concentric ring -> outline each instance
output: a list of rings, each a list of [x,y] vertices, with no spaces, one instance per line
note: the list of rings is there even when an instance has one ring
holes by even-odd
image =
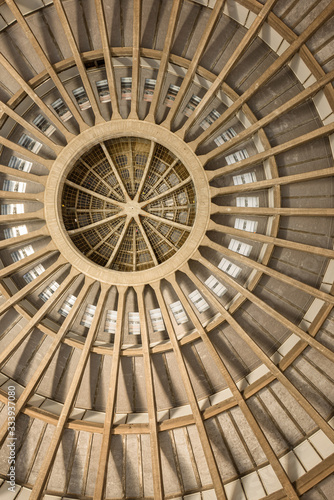
[[[97,125],[92,129],[83,132],[69,143],[58,156],[48,177],[45,199],[45,211],[48,227],[58,248],[66,258],[87,275],[102,282],[132,285],[155,281],[167,276],[188,261],[197,249],[205,233],[209,219],[210,207],[209,184],[204,170],[198,158],[187,144],[173,133],[154,124],[134,120],[120,121],[115,120],[110,123]],[[65,186],[74,187],[70,180],[71,173],[75,164],[96,145],[103,144],[104,149],[109,141],[117,141],[125,137],[131,137],[146,141],[150,144],[158,144],[171,153],[175,161],[184,166],[182,173],[184,179],[178,178],[177,183],[191,190],[186,191],[177,185],[168,187],[168,193],[176,193],[182,202],[189,205],[189,212],[184,210],[174,210],[172,220],[158,215],[159,206],[154,206],[153,201],[170,200],[176,203],[176,198],[170,199],[166,194],[152,191],[149,194],[150,198],[139,200],[141,204],[141,213],[144,217],[143,223],[137,219],[141,231],[144,224],[145,237],[144,242],[146,249],[151,254],[148,265],[140,266],[136,272],[118,273],[123,270],[132,271],[133,267],[123,266],[121,258],[116,268],[110,268],[111,251],[107,259],[102,260],[103,267],[92,263],[92,254],[86,256],[72,243],[75,236],[81,232],[79,228],[71,228],[68,216],[65,224],[62,217],[66,209],[64,195]],[[158,254],[159,244],[154,248],[147,237],[147,232],[157,234],[146,219],[163,222],[172,238],[175,237],[176,243],[181,242],[180,247],[169,245],[167,250],[168,260],[164,258],[164,253]],[[122,219],[124,213],[129,223],[134,219],[129,213],[120,208],[116,208],[114,216],[118,210]],[[185,223],[180,220],[174,220],[181,214],[186,217]],[[115,244],[122,243],[122,239],[118,238]],[[172,233],[171,226],[179,231]],[[192,206],[196,203],[197,208],[195,212]],[[115,205],[117,195],[112,198]],[[154,271],[147,272],[153,265]],[[125,189],[124,195],[131,195]],[[157,188],[164,183],[157,183]],[[159,241],[163,240],[162,232]],[[116,225],[116,232],[120,228]],[[182,200],[186,196],[188,200]],[[168,209],[167,214],[172,213]]]

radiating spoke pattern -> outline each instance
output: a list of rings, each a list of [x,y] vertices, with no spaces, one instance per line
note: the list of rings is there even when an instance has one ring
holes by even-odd
[[[65,227],[75,246],[93,262],[111,269],[127,272],[145,270],[166,261],[181,248],[189,236],[196,214],[196,195],[194,185],[187,169],[167,148],[148,140],[130,137],[105,141],[103,147],[99,144],[88,150],[74,165],[67,177],[62,196],[62,211]]]
[[[0,0],[0,499],[23,500],[217,499],[222,500],[333,500],[334,429],[333,408],[334,257],[333,242],[334,71],[333,40],[334,1],[323,0]],[[8,492],[9,408],[15,416],[16,491]],[[15,387],[16,408],[9,401]]]

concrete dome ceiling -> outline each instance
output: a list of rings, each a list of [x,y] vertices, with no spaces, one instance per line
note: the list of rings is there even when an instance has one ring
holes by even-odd
[[[0,1],[0,293],[0,499],[201,499],[256,500],[261,498],[319,500],[333,498],[334,435],[333,414],[334,251],[332,242],[334,121],[333,0],[311,0],[10,0]],[[9,492],[8,396],[15,386],[15,487]]]

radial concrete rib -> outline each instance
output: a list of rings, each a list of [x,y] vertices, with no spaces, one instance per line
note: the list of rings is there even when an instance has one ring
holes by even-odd
[[[297,342],[297,344],[285,354],[278,364],[279,369],[283,372],[291,365],[304,350],[308,345],[308,343],[301,340]],[[327,318],[332,309],[332,305],[325,304],[321,309],[312,322],[308,329],[309,334],[313,337],[318,333],[324,322]],[[260,387],[258,381],[246,387],[243,392],[245,400],[251,397],[258,392],[258,390],[271,383],[274,379],[273,375],[271,373],[264,378],[266,379],[263,384],[260,381]]]
[[[211,14],[204,31],[198,44],[195,53],[192,58],[188,69],[175,99],[166,119],[162,124],[164,126],[169,129],[172,127],[176,115],[184,99],[189,88],[193,81],[197,68],[216,25],[226,0],[217,0]]]
[[[313,337],[315,337],[324,323],[327,319],[329,315],[333,308],[332,304],[324,304],[308,328],[308,333]],[[282,358],[278,364],[279,368],[284,371],[292,364],[305,349],[308,345],[308,343],[300,339],[297,344]]]
[[[43,305],[28,322],[10,343],[2,352],[0,355],[0,366],[2,366],[6,361],[16,350],[20,346],[24,340],[34,327],[36,327],[38,324],[44,317],[54,306],[57,301],[65,294],[68,287],[79,273],[76,269],[71,269],[70,273],[59,287],[54,293],[48,301],[43,304]]]
[[[240,285],[233,279],[214,265],[207,262],[206,264],[208,269],[220,276],[224,281],[251,302],[264,311],[271,317],[289,330],[297,335],[297,336],[333,362],[334,360],[334,353],[328,348],[315,339],[308,333],[303,330],[283,316],[247,289]]]
[[[137,240],[136,236],[137,236],[135,231],[133,231],[133,237],[132,244],[133,252],[132,259],[133,271],[136,271],[137,267],[137,246],[136,242]]]
[[[176,253],[179,249],[176,245],[175,245],[165,236],[161,233],[152,225],[151,225],[150,229],[161,239],[170,247],[174,249]],[[178,207],[176,206],[173,208],[177,209]],[[180,208],[182,208],[181,206]]]
[[[194,149],[195,149],[212,135],[224,123],[231,117],[235,115],[238,110],[271,78],[290,60],[319,28],[323,24],[333,15],[334,9],[334,4],[330,3],[317,17],[279,57],[274,62],[267,70],[265,70],[261,77],[256,80],[218,119],[195,140],[191,144]]]
[[[85,278],[85,282],[77,298],[68,315],[58,331],[51,345],[45,355],[44,355],[37,368],[29,380],[26,386],[16,402],[15,409],[15,416],[17,417],[29,400],[38,386],[41,382],[43,377],[62,342],[67,332],[73,323],[83,300],[84,300],[94,282],[95,281],[89,278]],[[72,271],[62,286],[62,290],[56,295],[59,289],[52,295],[45,305],[48,305],[47,310],[44,314],[48,312],[65,293],[68,289],[70,285],[78,274],[77,272]],[[3,442],[8,432],[8,425],[4,424],[0,430],[0,446]]]
[[[89,171],[86,176],[88,176],[88,173],[93,175],[94,176],[99,179],[99,181],[105,185],[110,192],[108,195],[109,197],[111,193],[122,202],[122,196],[115,190],[111,186],[108,182],[104,180],[102,176],[97,173],[94,169],[94,165],[90,166],[86,161],[81,158],[80,159],[80,163],[82,163],[87,169]]]
[[[32,263],[40,261],[40,258],[43,257],[52,252],[57,251],[57,249],[53,241],[52,241],[45,246],[45,247],[26,257],[14,263],[7,266],[0,270],[0,279],[7,277],[17,272],[28,265]]]
[[[177,131],[177,135],[184,137],[187,132],[211,101],[214,97],[229,73],[238,62],[257,34],[277,0],[267,0],[267,1],[260,11],[247,32],[225,65],[192,114],[185,123],[182,128]]]
[[[142,0],[133,0],[133,30],[132,57],[132,77],[131,100],[131,111],[128,117],[130,119],[138,119],[139,96],[140,68],[140,50],[141,28],[141,20]]]
[[[117,119],[121,118],[119,111],[119,106],[116,89],[115,76],[110,49],[109,39],[107,31],[105,13],[103,5],[103,0],[95,0],[95,4],[98,22],[99,24],[99,29],[102,45],[106,70],[107,78],[111,101],[112,111],[112,119]]]
[[[224,195],[255,191],[270,188],[274,186],[278,186],[291,184],[310,181],[311,180],[332,177],[334,173],[334,167],[324,169],[316,170],[309,172],[305,172],[300,174],[296,174],[273,178],[260,181],[243,184],[240,185],[226,186],[220,188],[210,187],[211,197],[221,196]]]
[[[314,297],[334,305],[334,296],[290,277],[256,261],[231,250],[210,240],[209,238],[205,237],[201,243],[201,245],[206,245],[210,248],[216,250],[226,256],[249,267],[274,278],[284,283],[292,286]],[[209,260],[201,255],[199,250],[193,257],[205,266],[211,263]]]
[[[122,212],[121,212],[112,216],[102,219],[90,224],[71,230],[67,231],[70,236],[74,236],[78,234],[81,234],[87,231],[100,226],[108,223],[122,216]]]
[[[103,431],[103,435],[99,458],[99,464],[95,486],[93,500],[100,500],[104,499],[107,476],[108,457],[109,457],[111,438],[111,431],[113,426],[115,411],[119,372],[120,359],[123,329],[125,304],[125,296],[127,287],[117,287],[118,293],[117,318],[116,323],[116,332],[114,338],[114,344],[111,369],[109,383]]]
[[[175,166],[179,161],[178,159],[177,159],[173,161],[173,162],[167,169],[163,174],[157,181],[156,183],[152,185],[152,186],[146,194],[146,198],[148,198],[150,195],[156,188],[159,183],[166,178],[173,169]]]
[[[49,170],[50,170],[53,164],[53,160],[46,159],[39,155],[32,152],[16,143],[15,143],[8,139],[0,136],[0,144],[19,153],[21,155],[25,156],[35,162],[39,163],[44,166]]]
[[[47,181],[47,175],[37,175],[30,173],[22,171],[3,165],[0,164],[0,168],[2,173],[7,174],[7,175],[17,177],[23,180],[29,181],[41,184],[43,186],[45,186]]]
[[[179,16],[180,11],[182,6],[183,0],[173,0],[173,1],[168,27],[161,58],[154,92],[149,112],[146,118],[147,121],[155,123],[155,119],[157,108],[159,102],[166,73],[168,65],[170,54],[173,42]]]
[[[92,108],[93,112],[95,116],[95,124],[103,123],[105,121],[101,114],[97,101],[96,96],[92,88],[92,86],[85,67],[82,60],[78,47],[61,0],[54,0],[54,4],[61,24],[72,53],[82,81]]]
[[[140,217],[141,216],[137,215],[135,216],[134,217],[134,221],[135,220],[138,226],[142,236],[145,242],[150,254],[152,259],[154,263],[154,265],[158,265],[159,264],[153,248],[149,239],[147,235],[140,219]]]
[[[120,201],[113,199],[89,189],[82,186],[71,181],[67,179],[66,178],[65,184],[87,194],[91,195],[91,196],[102,200],[112,205],[115,205],[119,207],[123,207],[124,203]]]
[[[4,191],[0,190],[0,199],[8,199],[18,201],[38,201],[42,203],[43,202],[44,194],[43,192],[35,193],[22,193],[15,191]]]
[[[301,495],[312,489],[318,484],[329,476],[334,473],[334,454],[331,454],[314,467],[299,478],[295,481],[297,491],[302,499]],[[312,497],[314,492],[311,492]]]
[[[144,370],[147,402],[149,422],[151,451],[152,470],[154,493],[154,499],[162,500],[164,497],[162,474],[160,452],[158,434],[157,420],[155,396],[152,368],[150,356],[149,338],[144,301],[144,286],[134,288],[137,294],[137,295],[142,345],[144,366]]]
[[[75,136],[71,133],[70,133],[61,121],[56,114],[54,114],[42,100],[30,86],[19,74],[4,56],[4,55],[0,53],[0,63],[17,82],[21,87],[24,92],[30,97],[52,123],[54,123],[58,129],[65,137],[67,141],[68,141]]]
[[[284,489],[289,499],[299,499],[285,471],[279,461],[265,435],[256,421],[253,415],[225,364],[205,331],[205,330],[188,302],[186,296],[175,279],[171,282],[176,290],[183,306],[188,316],[199,333],[202,340],[211,356],[213,361],[222,375],[231,391],[234,398],[255,435],[261,447]],[[202,284],[187,265],[187,274],[196,286],[202,286]]]
[[[138,188],[134,198],[134,201],[139,201],[142,190],[148,174],[149,170],[151,166],[153,155],[155,149],[156,143],[153,141],[151,141],[151,144],[149,153],[146,162],[141,180]]]
[[[214,151],[218,155],[222,154],[248,139],[252,138],[254,134],[277,119],[283,117],[281,116],[290,111],[305,101],[313,96],[322,89],[330,82],[334,79],[334,69],[309,87],[300,92],[288,101],[283,104],[261,119],[257,121],[241,132],[235,137],[218,147]]]
[[[100,145],[112,170],[113,174],[114,174],[121,189],[122,189],[123,195],[126,201],[130,201],[130,199],[123,181],[110,155],[104,142],[101,142]]]
[[[55,143],[44,134],[38,130],[35,126],[28,122],[4,103],[0,101],[0,113],[2,112],[11,118],[25,129],[32,134],[42,143],[43,143],[53,150],[55,153],[59,154],[63,148],[63,147]]]
[[[110,231],[110,232],[105,235],[103,239],[102,239],[93,247],[87,252],[86,257],[88,257],[94,252],[97,250],[110,238],[111,234],[115,233],[122,225],[125,222],[121,221]]]
[[[96,338],[98,328],[104,309],[106,298],[110,285],[101,284],[101,291],[92,323],[89,329],[82,352],[69,388],[66,397],[62,410],[58,419],[58,423],[52,436],[50,444],[44,457],[36,480],[31,493],[30,500],[39,500],[43,494],[45,487],[61,441],[66,424],[70,416],[80,385],[91,351],[91,349]]]
[[[214,455],[199,406],[197,400],[194,390],[192,386],[183,355],[178,341],[163,297],[161,292],[159,283],[155,283],[151,285],[155,292],[168,335],[170,339],[177,364],[192,412],[192,413],[201,443],[216,494],[218,499],[226,500],[226,496],[222,480]]]
[[[24,17],[13,0],[6,0],[6,2],[30,43],[36,53],[53,81],[61,96],[77,122],[81,130],[89,127],[83,120],[80,114],[67,92],[63,84],[46,55],[39,42],[33,33]],[[66,134],[69,134],[68,130]]]
[[[127,216],[123,227],[121,231],[121,233],[113,250],[106,264],[105,265],[106,268],[110,268],[114,261],[117,255],[119,249],[125,238],[129,225],[131,221],[131,217]]]
[[[171,194],[175,191],[181,188],[191,182],[191,178],[190,176],[185,179],[181,181],[181,182],[161,193],[149,199],[147,199],[143,202],[141,204],[143,207],[148,205],[162,198]]]
[[[24,222],[34,220],[39,220],[44,219],[44,209],[43,209],[32,212],[28,212],[20,214],[0,215],[0,223],[11,223]]]
[[[328,208],[312,208],[308,209],[298,208],[286,208],[264,207],[247,207],[221,206],[215,205],[212,209],[212,215],[217,214],[240,215],[272,216],[280,215],[288,217],[290,216],[303,217],[334,217],[334,209]]]
[[[219,231],[227,231],[226,235],[227,234],[234,236],[239,236],[245,238],[247,233],[247,239],[258,242],[262,243],[273,244],[279,247],[286,248],[299,251],[313,254],[318,255],[332,259],[334,258],[334,250],[323,248],[281,239],[265,235],[254,233],[249,232],[245,233],[245,231],[226,226],[210,221],[208,228],[208,230]]]
[[[189,233],[192,229],[192,226],[190,226],[165,218],[157,216],[151,213],[145,212],[144,211],[142,215],[150,219],[155,220],[161,223],[162,222],[166,223],[167,225],[172,226],[185,231],[189,231]]]
[[[330,440],[334,442],[334,431],[331,427],[310,403],[290,381],[267,355],[262,349],[248,334],[222,305],[214,295],[214,291],[207,289],[199,280],[195,280],[200,292],[208,301],[212,303],[222,316],[239,336],[243,340],[246,342],[253,351],[256,356],[266,365],[274,377],[286,387],[290,393],[309,415]],[[183,293],[175,279],[175,285],[184,297]],[[189,267],[185,265],[184,272],[188,272]],[[220,276],[225,273],[215,271]],[[186,302],[186,298],[184,298],[184,303]]]
[[[0,249],[3,249],[8,247],[12,247],[12,245],[15,245],[38,239],[42,237],[49,236],[49,234],[46,224],[44,227],[29,233],[20,235],[20,236],[9,238],[4,240],[0,240]]]
[[[47,281],[60,267],[64,266],[67,262],[64,257],[60,255],[55,263],[49,267],[39,276],[21,289],[5,301],[0,307],[0,316],[27,296],[36,290],[39,286]]]
[[[334,123],[329,124],[324,126],[279,145],[263,151],[233,164],[224,166],[214,171],[207,171],[207,175],[210,181],[211,180],[222,175],[226,175],[238,170],[257,164],[259,164],[272,156],[286,152],[294,148],[308,143],[314,140],[331,135],[334,131]],[[199,157],[204,166],[210,159],[220,155],[217,152],[218,148],[207,155],[204,155]]]
[[[296,334],[297,336],[330,360],[330,361],[334,362],[334,355],[333,351],[325,346],[299,327],[290,321],[251,292],[237,283],[237,282],[228,276],[223,272],[216,268],[215,272],[227,283],[258,307],[290,331]],[[212,271],[215,267],[208,266]]]

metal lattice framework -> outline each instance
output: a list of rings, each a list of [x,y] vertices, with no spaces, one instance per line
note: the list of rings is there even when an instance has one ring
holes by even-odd
[[[128,272],[147,269],[166,261],[178,251],[189,236],[195,217],[196,197],[193,182],[184,165],[165,148],[153,142],[136,138],[115,139],[94,147],[77,161],[67,178],[62,198],[63,217],[66,229],[76,247],[93,262],[111,269]]]
[[[120,2],[54,0],[49,4],[23,8],[17,1],[0,2],[0,30],[0,95],[1,197],[0,234],[0,417],[0,496],[7,493],[8,387],[16,386],[16,499],[71,498],[83,499],[162,498],[274,499],[330,498],[333,486],[334,448],[333,413],[333,245],[332,241],[334,117],[332,29],[334,1],[288,0],[217,0],[213,2],[128,0]]]

